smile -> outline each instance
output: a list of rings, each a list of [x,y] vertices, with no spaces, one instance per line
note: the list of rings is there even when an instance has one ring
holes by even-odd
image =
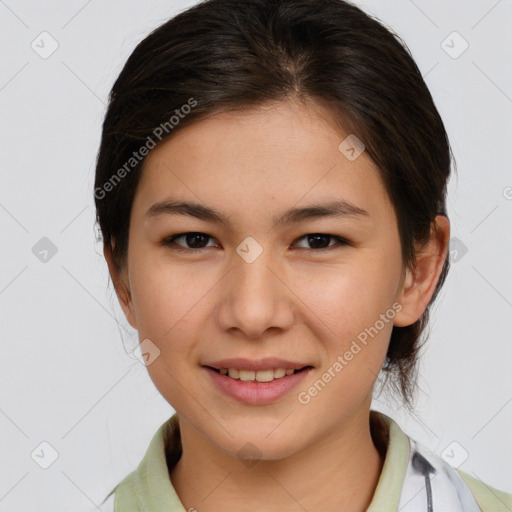
[[[219,370],[212,368],[213,370],[218,371],[221,375],[225,375],[233,379],[248,382],[269,382],[304,370],[306,367],[299,369],[287,369],[281,368],[261,370],[256,371],[252,370],[229,368],[220,368]]]
[[[217,389],[230,398],[249,405],[256,405],[269,404],[283,398],[301,383],[315,367],[305,366],[299,369],[291,368],[275,368],[252,370],[233,368],[215,368],[208,365],[203,367],[210,376]]]

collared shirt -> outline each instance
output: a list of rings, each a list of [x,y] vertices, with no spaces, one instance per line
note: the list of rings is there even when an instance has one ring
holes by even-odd
[[[394,420],[383,413],[371,410],[371,417],[385,421],[388,431],[386,453],[382,470],[368,512],[512,512],[512,495],[489,486],[466,473],[449,465],[446,461],[406,435]],[[179,459],[182,451],[178,415],[176,413],[161,425],[151,441],[148,449],[138,467],[116,486],[107,497],[101,509],[105,511],[124,512],[187,512],[176,493],[169,476],[170,471]]]

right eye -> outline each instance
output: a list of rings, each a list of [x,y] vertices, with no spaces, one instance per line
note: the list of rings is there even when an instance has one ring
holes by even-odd
[[[206,248],[209,246],[204,246],[205,239],[212,239],[212,237],[204,233],[198,232],[187,232],[178,234],[168,237],[162,241],[162,245],[167,246],[174,250],[181,252],[186,252],[197,251],[197,250]],[[192,247],[185,247],[175,241],[179,240],[181,239],[185,240],[185,244],[188,244]]]

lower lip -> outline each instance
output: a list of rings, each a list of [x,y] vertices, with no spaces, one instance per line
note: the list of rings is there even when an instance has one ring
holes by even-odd
[[[211,376],[213,380],[220,390],[235,399],[247,404],[264,404],[273,402],[282,397],[301,382],[302,382],[312,369],[311,367],[300,372],[276,379],[270,382],[249,382],[231,378],[225,375],[223,375],[208,367],[204,367]]]

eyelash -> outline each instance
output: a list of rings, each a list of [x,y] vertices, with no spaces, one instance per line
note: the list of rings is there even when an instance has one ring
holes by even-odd
[[[162,245],[169,247],[178,252],[184,252],[188,253],[193,252],[197,252],[203,249],[206,249],[210,247],[203,247],[194,249],[181,246],[174,241],[189,235],[200,235],[205,236],[211,239],[214,237],[201,232],[186,232],[174,235],[167,238],[162,241]],[[316,236],[329,237],[338,241],[337,245],[315,249],[303,249],[312,252],[320,252],[338,248],[346,245],[350,245],[348,241],[340,237],[334,235],[323,233],[309,233],[295,240],[300,240],[309,236]]]

